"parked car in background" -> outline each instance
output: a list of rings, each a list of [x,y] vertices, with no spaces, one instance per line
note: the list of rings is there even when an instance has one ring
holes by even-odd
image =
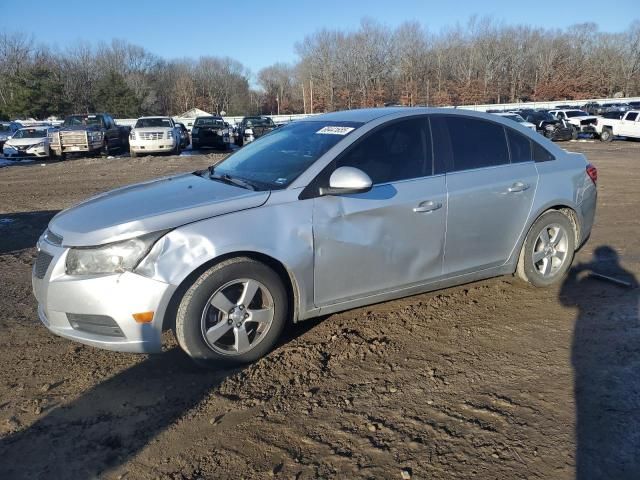
[[[522,117],[527,121],[534,124],[536,127],[537,132],[554,141],[566,141],[571,139],[573,134],[573,129],[550,114],[546,111],[542,110],[524,110],[519,112]]]
[[[151,153],[170,153],[179,155],[181,150],[181,144],[180,131],[171,117],[141,117],[137,121],[129,136],[129,149],[131,157],[135,157],[140,154]]]
[[[603,105],[603,108],[601,113],[608,112],[625,112],[631,109],[632,108],[629,104],[618,102],[614,102],[612,103],[608,103]]]
[[[534,131],[536,131],[536,125],[532,123],[527,121],[519,114],[515,112],[506,112],[504,113],[497,113],[495,114],[519,123],[524,127],[532,129]]]
[[[244,117],[237,128],[237,135],[236,139],[237,145],[242,146],[272,131],[277,128],[275,124],[271,118],[267,116],[253,116],[249,117]]]
[[[196,150],[202,147],[211,147],[224,150],[230,149],[232,141],[232,133],[230,128],[225,123],[222,117],[218,116],[203,116],[195,119],[191,132],[191,139],[192,149]]]
[[[640,110],[631,110],[623,114],[625,115],[621,119],[607,118],[602,117],[598,118],[596,125],[596,130],[602,142],[608,142],[613,140],[614,136],[619,136],[636,139],[640,138]]]
[[[567,109],[565,110],[550,110],[549,113],[558,119],[567,123],[572,127],[572,138],[577,139],[579,133],[595,134],[595,125],[597,117],[589,114],[581,110],[575,109]]]
[[[559,284],[572,264],[574,253],[589,237],[595,215],[597,171],[582,154],[567,152],[516,122],[489,114],[464,110],[390,107],[336,112],[302,119],[271,132],[268,140],[250,143],[209,169],[146,182],[100,195],[56,215],[39,240],[32,281],[41,322],[55,334],[93,346],[120,351],[147,353],[161,351],[163,329],[174,328],[178,344],[198,363],[251,363],[271,350],[287,325],[317,316],[500,275],[515,275],[539,288]]]
[[[110,115],[106,113],[98,113],[96,114],[76,114],[67,116],[59,130],[50,133],[49,139],[51,151],[57,156],[63,157],[68,153],[84,153],[88,154],[99,153],[109,155],[115,150],[124,151],[128,150],[128,143],[130,127],[126,126],[118,126]]]
[[[6,122],[2,121],[0,124],[0,147],[1,149],[6,140],[14,134],[14,133],[24,126],[17,122]]]
[[[3,146],[3,155],[8,158],[26,158],[30,157],[41,158],[46,158],[50,155],[48,134],[57,129],[47,126],[38,126],[34,127],[27,127],[19,129],[9,138],[5,142]]]
[[[176,122],[176,127],[178,128],[180,136],[180,144],[182,149],[184,149],[188,147],[190,143],[190,138],[188,130],[184,124],[179,122]]]
[[[629,101],[628,104],[633,110],[640,110],[640,101]]]
[[[604,108],[600,103],[596,102],[589,102],[581,107],[581,109],[591,115],[599,115],[604,112]]]

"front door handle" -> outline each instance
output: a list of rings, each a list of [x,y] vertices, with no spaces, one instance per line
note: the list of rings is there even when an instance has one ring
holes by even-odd
[[[414,212],[419,213],[424,213],[434,211],[439,209],[442,207],[442,203],[438,202],[430,201],[422,201],[418,206],[413,209]]]
[[[512,186],[508,188],[508,193],[513,193],[522,192],[526,190],[531,186],[522,182],[515,182]]]

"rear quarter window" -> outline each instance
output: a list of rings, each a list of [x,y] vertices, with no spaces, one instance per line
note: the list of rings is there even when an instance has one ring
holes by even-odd
[[[532,159],[532,153],[531,140],[527,137],[511,129],[507,128],[506,130],[510,153],[511,163],[519,163],[533,160]]]
[[[532,152],[534,161],[537,162],[553,161],[555,158],[550,152],[536,142],[534,141],[530,143],[532,143]]]

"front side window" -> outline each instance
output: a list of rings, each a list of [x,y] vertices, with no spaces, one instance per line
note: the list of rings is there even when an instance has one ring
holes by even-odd
[[[213,173],[218,176],[227,176],[250,182],[257,190],[284,189],[333,146],[363,124],[358,122],[300,121],[275,130],[246,145],[215,166]]]
[[[452,172],[509,164],[509,155],[503,125],[486,120],[460,116],[451,116],[437,115],[432,117],[431,121],[435,155],[444,159],[444,163],[449,165],[448,170]]]
[[[349,166],[358,168],[368,174],[374,184],[379,184],[426,176],[432,174],[431,143],[426,117],[419,117],[406,120],[401,120],[374,130],[358,142],[337,160],[336,167]]]
[[[630,112],[632,113],[628,113],[625,119],[629,121],[635,121],[638,115],[638,113],[636,112]]]

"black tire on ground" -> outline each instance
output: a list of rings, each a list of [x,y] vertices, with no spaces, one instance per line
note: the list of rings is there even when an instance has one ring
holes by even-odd
[[[267,354],[275,345],[288,319],[288,301],[286,288],[278,274],[261,262],[245,257],[239,257],[223,261],[204,272],[188,289],[181,300],[176,314],[175,335],[180,347],[197,363],[203,366],[236,365],[250,363]],[[233,352],[227,353],[214,350],[205,339],[203,319],[206,309],[214,294],[227,285],[244,280],[258,282],[268,290],[272,300],[273,318],[269,328],[262,334],[262,338],[246,352],[242,353]],[[232,321],[230,314],[226,320],[219,318],[220,326]],[[226,335],[235,336],[235,328],[227,327],[232,329],[227,331]],[[246,305],[247,311],[251,311],[250,305]],[[236,303],[230,298],[231,303],[236,307]]]
[[[176,145],[172,153],[175,155],[179,156],[181,152],[181,146],[179,141],[177,141]]]
[[[191,146],[192,150],[198,150],[200,147],[198,143],[196,142],[192,142]]]
[[[537,287],[548,287],[562,280],[572,263],[575,251],[575,230],[572,222],[565,214],[557,210],[548,210],[539,217],[531,227],[523,244],[519,258],[516,273],[520,279]],[[563,251],[562,259],[559,258]],[[545,238],[550,241],[545,242]],[[547,272],[546,268],[550,264]]]
[[[101,151],[100,150],[101,155],[105,156],[109,156],[110,154],[110,150],[108,141],[105,137],[103,144]]]
[[[606,127],[604,127],[600,135],[600,140],[603,142],[611,142],[613,139],[613,134],[610,128]]]

